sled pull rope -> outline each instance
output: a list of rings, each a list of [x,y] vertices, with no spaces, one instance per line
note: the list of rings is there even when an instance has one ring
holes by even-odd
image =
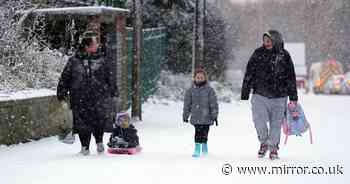
[[[288,140],[288,136],[289,138],[288,133],[285,138],[284,145],[286,145]]]
[[[283,126],[285,126],[285,132],[284,132],[286,136],[285,138],[284,145],[286,145],[288,140],[289,132],[289,127],[287,125],[287,118],[285,117],[283,121]]]
[[[309,133],[310,139],[310,143],[313,144],[313,136],[311,128],[311,126],[309,123]]]

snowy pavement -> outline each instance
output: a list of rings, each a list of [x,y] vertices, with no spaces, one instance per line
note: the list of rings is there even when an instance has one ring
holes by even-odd
[[[182,123],[182,103],[178,102],[148,103],[143,106],[145,120],[137,125],[143,152],[138,155],[131,156],[109,155],[97,155],[93,143],[91,147],[92,155],[85,157],[77,155],[81,145],[77,142],[73,145],[65,145],[57,141],[56,137],[45,138],[39,141],[7,147],[0,145],[0,182],[4,184],[57,184],[80,183],[84,184],[107,183],[138,183],[142,184],[167,183],[212,183],[313,183],[348,183],[350,162],[349,156],[350,102],[350,96],[325,96],[305,95],[300,97],[300,101],[311,124],[314,136],[314,144],[310,145],[308,134],[300,138],[290,137],[286,146],[281,145],[280,160],[257,159],[256,153],[259,145],[251,118],[250,102],[224,104],[220,104],[219,126],[211,128],[209,135],[209,155],[204,158],[192,158],[193,144],[193,126]],[[239,174],[237,167],[294,167],[322,167],[326,169],[338,165],[342,167],[341,172],[335,175],[283,174],[255,174]],[[225,164],[230,164],[233,169],[231,175],[224,175],[221,168]],[[109,135],[105,135],[105,143],[107,142]],[[284,141],[284,135],[280,141]]]

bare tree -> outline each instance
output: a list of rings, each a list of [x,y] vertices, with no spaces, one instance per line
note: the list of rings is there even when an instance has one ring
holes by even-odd
[[[205,26],[206,20],[205,22],[206,16],[206,0],[196,0],[195,3],[195,17],[193,29],[193,43],[192,70],[192,74],[196,68],[202,67],[204,59],[204,42]]]
[[[59,74],[63,68],[66,59],[58,52],[50,50],[45,42],[38,33],[43,28],[41,18],[34,19],[33,23],[28,27],[25,28],[22,23],[28,14],[22,10],[29,10],[34,7],[30,2],[20,1],[8,1],[4,3],[3,2],[0,13],[0,91],[15,91],[30,88],[55,88],[59,77]],[[22,36],[24,29],[30,36],[26,38]]]

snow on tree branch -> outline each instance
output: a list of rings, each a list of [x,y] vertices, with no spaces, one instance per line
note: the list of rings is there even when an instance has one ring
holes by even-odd
[[[56,86],[61,70],[62,70],[67,58],[55,51],[49,50],[44,41],[32,28],[39,24],[39,31],[44,28],[40,21],[40,17],[35,20],[31,28],[25,28],[27,32],[29,32],[30,37],[25,39],[22,34],[24,29],[21,25],[27,14],[17,14],[21,11],[35,8],[36,7],[27,1],[22,0],[18,1],[7,1],[1,5],[0,10],[0,91],[4,91],[8,92],[21,90],[29,88],[53,88]]]

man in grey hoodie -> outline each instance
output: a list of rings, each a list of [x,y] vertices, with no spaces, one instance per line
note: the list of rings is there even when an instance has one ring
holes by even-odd
[[[270,159],[277,159],[281,133],[281,126],[285,111],[286,112],[287,96],[291,102],[296,104],[298,99],[294,66],[291,58],[288,52],[284,49],[282,36],[277,30],[271,30],[263,34],[263,46],[255,50],[253,54],[248,62],[246,71],[243,82],[241,94],[241,100],[248,100],[251,90],[253,90],[253,95],[251,100],[253,119],[260,143],[261,143],[258,154],[259,158],[264,157],[267,151],[270,150]]]

